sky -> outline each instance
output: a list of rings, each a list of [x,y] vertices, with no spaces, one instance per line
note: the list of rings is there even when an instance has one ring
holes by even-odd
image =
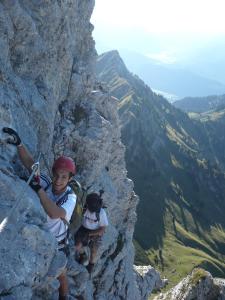
[[[225,0],[143,0],[95,0],[95,6],[94,13],[91,20],[98,26],[109,26],[120,29],[121,28],[137,28],[150,33],[195,33],[214,34],[225,33],[224,11],[225,7]]]
[[[106,50],[125,48],[132,50],[168,64],[172,64],[178,61],[184,61],[187,56],[192,56],[196,51],[200,51],[213,43],[215,39],[220,39],[221,36],[225,36],[225,23],[224,18],[225,4],[225,0],[131,0],[96,0],[94,10],[91,21],[95,27],[93,34],[98,52],[108,51]]]

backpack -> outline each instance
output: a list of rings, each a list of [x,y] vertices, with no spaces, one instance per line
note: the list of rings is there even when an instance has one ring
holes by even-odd
[[[103,209],[103,201],[101,197],[104,192],[105,191],[101,190],[100,189],[99,194],[95,193],[91,193],[86,196],[86,203],[84,207],[83,214],[84,214],[87,209],[92,213],[95,212],[97,221],[98,223],[100,220],[100,212],[102,207]]]
[[[76,195],[77,196],[76,205],[72,214],[70,221],[69,230],[72,235],[77,231],[81,224],[83,215],[83,211],[85,206],[87,194],[87,192],[90,187],[86,188],[86,189],[83,187],[81,185],[77,180],[74,179],[69,182],[69,186]]]

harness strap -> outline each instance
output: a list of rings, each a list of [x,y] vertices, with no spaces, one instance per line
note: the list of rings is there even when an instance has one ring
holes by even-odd
[[[100,209],[100,211],[96,212],[95,211],[96,218],[97,219],[92,221],[96,222],[100,222],[100,214],[102,206]],[[83,208],[83,213],[82,211],[83,217],[88,208],[86,203]]]
[[[63,219],[61,218],[66,228],[66,230],[62,233],[56,236],[56,238],[60,238],[61,236],[65,236],[65,237],[62,241],[58,242],[58,245],[64,245],[66,244],[69,237],[69,227],[70,223],[65,219]],[[71,188],[69,191],[68,191],[57,200],[56,203],[57,206],[61,206],[68,200],[68,196],[69,194],[73,194],[74,193]],[[47,183],[48,183],[44,190],[47,191],[52,184],[53,183],[44,179],[46,178],[41,178]],[[66,232],[66,237],[65,235]]]
[[[63,196],[59,198],[56,203],[57,206],[61,206],[63,204],[68,200],[68,196],[69,194],[73,194],[74,193],[70,190],[68,191],[63,195],[61,195]]]

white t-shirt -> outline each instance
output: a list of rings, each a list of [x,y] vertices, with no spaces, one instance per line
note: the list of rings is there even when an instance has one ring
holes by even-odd
[[[96,213],[95,212],[91,213],[88,209],[86,210],[83,216],[82,223],[83,226],[88,229],[93,230],[100,229],[98,228],[108,226],[108,219],[105,210],[102,208],[101,208],[99,216],[99,222],[96,217]]]
[[[58,242],[62,240],[66,237],[67,233],[67,227],[68,227],[63,221],[61,218],[52,219],[47,214],[47,219],[46,226],[49,231],[55,236]],[[49,198],[50,199],[55,203],[60,199],[68,192],[71,191],[71,187],[67,187],[66,191],[59,195],[55,195],[52,191],[51,179],[48,176],[41,174],[40,180],[40,184],[44,190],[47,186],[48,187],[46,191],[45,191]],[[65,220],[69,223],[74,209],[76,204],[76,197],[75,193],[72,193],[67,195],[67,200],[60,207],[64,208],[66,212]]]

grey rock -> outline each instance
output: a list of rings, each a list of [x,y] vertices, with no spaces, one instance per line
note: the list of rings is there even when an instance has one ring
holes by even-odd
[[[153,290],[158,290],[164,287],[164,281],[161,280],[159,272],[156,271],[153,267],[149,266],[134,266],[134,271],[136,276],[136,280],[138,287],[139,292],[140,290],[140,295],[137,299],[148,299],[149,293],[150,295]]]
[[[18,286],[20,287],[15,287],[12,291],[8,293],[8,296],[6,292],[5,295],[6,296],[1,297],[0,295],[0,298],[2,300],[16,300],[21,299],[26,300],[30,300],[32,296],[32,291],[29,287],[23,286]]]
[[[91,185],[91,191],[105,190],[104,199],[110,224],[105,233],[104,242],[98,252],[98,263],[91,278],[83,267],[70,260],[68,262],[68,272],[71,292],[70,296],[72,300],[79,294],[83,294],[86,299],[102,299],[138,299],[139,292],[135,282],[136,278],[133,272],[134,251],[132,241],[136,215],[135,211],[138,199],[134,193],[132,180],[128,180],[124,157],[125,148],[120,139],[119,119],[117,112],[117,100],[109,96],[107,92],[96,88],[97,85],[93,70],[96,55],[92,33],[93,27],[90,23],[90,18],[94,5],[94,0],[45,1],[41,0],[2,0],[0,6],[0,129],[4,126],[13,127],[20,135],[23,142],[37,160],[39,152],[43,153],[50,168],[54,158],[62,154],[69,155],[76,160],[78,172],[77,177],[85,187]],[[0,221],[7,221],[0,232],[0,239],[5,242],[0,244],[0,294],[10,291],[20,299],[24,289],[24,297],[34,300],[57,299],[58,282],[56,278],[66,263],[65,257],[56,251],[56,241],[44,228],[46,217],[37,196],[19,177],[26,173],[19,161],[15,147],[6,143],[7,135],[0,131]],[[19,197],[19,203],[13,214],[6,218]],[[42,158],[41,163],[42,172],[48,170]]]
[[[224,279],[214,279],[210,273],[200,268],[197,268],[192,271],[192,273],[185,278],[173,288],[165,294],[161,294],[153,299],[156,300],[195,300],[193,299],[200,300],[220,300],[225,299]]]

